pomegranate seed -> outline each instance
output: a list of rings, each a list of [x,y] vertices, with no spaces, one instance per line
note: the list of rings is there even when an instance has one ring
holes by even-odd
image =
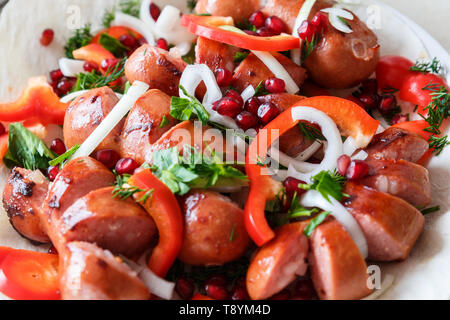
[[[221,68],[217,69],[216,68],[215,74],[217,82],[217,84],[221,87],[226,87],[230,85],[233,79],[233,74],[229,70]]]
[[[256,97],[251,97],[245,104],[245,110],[255,115],[259,114],[258,113],[258,110],[261,104],[261,101]]]
[[[251,30],[242,30],[247,34],[253,36],[258,36],[260,35],[256,32]]]
[[[359,99],[367,109],[371,109],[376,108],[379,104],[379,98],[378,94],[366,94],[364,93],[358,96]]]
[[[214,101],[212,108],[214,111],[218,111],[217,110],[220,100],[219,100],[215,102]]]
[[[53,82],[57,82],[61,80],[64,76],[61,70],[59,69],[57,69],[50,72],[50,78],[52,81]]]
[[[313,18],[311,21],[311,22],[317,29],[318,30],[326,31],[328,24],[328,19],[326,15],[320,12],[318,12]]]
[[[169,50],[169,46],[166,40],[162,38],[161,38],[157,40],[156,46],[161,49],[168,51]]]
[[[296,192],[297,194],[297,198],[306,192],[306,190],[299,188],[299,184],[306,184],[305,182],[292,177],[289,177],[284,180],[283,185],[285,189],[287,197],[291,200],[292,200],[295,194]]]
[[[52,182],[54,181],[59,172],[59,165],[55,166],[50,166],[47,171],[47,175],[48,179]]]
[[[394,125],[400,123],[409,121],[409,119],[408,115],[403,115],[397,114],[393,117],[392,121],[392,125]]]
[[[121,60],[117,59],[114,59],[115,58],[111,59],[104,59],[101,63],[101,69],[106,72],[106,71],[111,70],[113,70],[119,62]]]
[[[207,284],[205,288],[206,294],[210,297],[216,300],[226,300],[228,297],[228,293],[225,287],[220,285],[211,284]]]
[[[234,90],[228,90],[225,96],[228,97],[235,99],[238,102],[241,107],[243,107],[244,103],[242,96],[237,92]]]
[[[115,167],[116,172],[120,175],[127,174],[133,174],[135,170],[139,167],[139,164],[134,160],[130,158],[121,158],[117,163]]]
[[[57,249],[53,246],[55,245],[52,245],[48,250],[47,252],[50,254],[54,254],[57,255],[58,253]]]
[[[286,300],[290,299],[291,295],[289,291],[285,289],[271,297],[270,300]]]
[[[267,18],[265,22],[265,26],[273,33],[277,35],[281,34],[285,29],[285,24],[279,17],[275,16],[270,16],[272,17]]]
[[[83,66],[83,69],[87,72],[97,71],[99,70],[99,65],[98,67],[97,63],[89,61],[86,61]]]
[[[378,107],[381,113],[383,114],[387,114],[394,110],[397,105],[397,101],[395,96],[393,95],[384,95],[382,97]]]
[[[54,38],[54,31],[51,29],[45,29],[42,34],[40,40],[41,45],[43,46],[47,46],[51,44]]]
[[[57,85],[58,92],[62,95],[66,95],[73,87],[73,83],[66,78],[63,78]]]
[[[217,285],[226,286],[227,282],[227,278],[223,275],[219,274],[211,276],[205,281],[205,284],[213,284]]]
[[[354,160],[350,164],[346,173],[346,176],[348,180],[352,180],[352,181],[361,179],[368,175],[369,171],[369,167],[367,163],[363,161],[359,160]]]
[[[263,37],[269,37],[273,36],[273,34],[268,28],[264,27],[260,28],[256,31],[256,32],[258,36]]]
[[[253,114],[247,111],[242,112],[236,116],[236,122],[239,127],[244,130],[247,130],[254,127],[259,124],[259,119]]]
[[[377,94],[378,90],[378,83],[376,79],[366,79],[362,84],[362,88],[364,93],[369,94]]]
[[[294,295],[296,299],[301,300],[312,300],[315,296],[315,291],[314,286],[311,280],[309,279],[302,279],[298,281],[297,282],[294,287]]]
[[[258,116],[263,124],[267,124],[279,115],[279,110],[273,103],[269,102],[261,105],[258,110]]]
[[[277,78],[270,78],[265,81],[265,87],[268,92],[273,93],[282,93],[284,92],[286,87],[285,82],[284,80]]]
[[[1,123],[0,124],[0,135],[2,135],[6,133],[6,129],[4,125]]]
[[[151,3],[150,5],[150,13],[152,17],[156,22],[159,17],[161,12],[160,8],[156,5],[157,4]]]
[[[250,23],[256,27],[256,28],[260,28],[264,26],[265,24],[266,17],[265,16],[261,11],[257,11],[251,15],[249,19]]]
[[[343,155],[339,157],[337,161],[337,165],[338,171],[340,175],[345,176],[349,167],[351,162],[351,158],[347,155]]]
[[[356,97],[351,94],[350,95],[346,97],[346,99],[351,101],[357,104],[362,108],[365,108],[365,106],[360,99]]]
[[[57,154],[60,155],[64,154],[66,151],[66,147],[64,143],[61,139],[57,138],[58,139],[54,139],[51,144],[50,149]]]
[[[306,40],[309,42],[311,42],[314,35],[315,35],[317,31],[317,27],[312,24],[312,23],[308,21],[304,21],[301,25],[298,30],[298,34],[299,36],[302,40]]]
[[[233,118],[239,114],[242,110],[242,108],[239,104],[235,99],[229,97],[225,97],[220,100],[217,105],[216,110],[219,114]]]
[[[106,166],[107,168],[111,169],[115,167],[120,158],[119,154],[115,151],[110,149],[107,149],[103,150],[97,151],[95,158],[100,162]]]
[[[243,287],[239,286],[239,287],[234,288],[231,293],[231,300],[236,300],[234,301],[243,300],[250,300],[250,298],[245,287]]]
[[[139,46],[139,43],[137,39],[136,38],[129,34],[125,34],[119,37],[119,41],[125,46],[130,49],[133,49]]]
[[[177,279],[175,287],[175,290],[182,300],[190,300],[194,294],[195,286],[193,282],[186,278],[181,277]]]

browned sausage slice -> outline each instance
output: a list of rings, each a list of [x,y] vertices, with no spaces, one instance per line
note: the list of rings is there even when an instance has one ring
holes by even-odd
[[[276,237],[264,246],[260,248],[252,260],[247,273],[247,289],[250,296],[253,300],[261,300],[269,298],[283,289],[295,280],[297,276],[303,276],[307,269],[307,258],[309,250],[308,240],[303,231],[308,222],[301,222],[283,226],[276,231]]]
[[[261,60],[252,53],[246,57],[236,69],[233,79],[232,85],[241,92],[251,84],[255,89],[259,85],[261,81],[264,81],[271,77],[274,77],[274,75]],[[306,70],[297,65],[291,60],[283,55],[278,53],[272,53],[273,55],[287,71],[298,86],[301,86],[306,78]]]
[[[186,63],[182,59],[174,58],[165,50],[148,45],[143,45],[134,52],[129,58],[125,66],[125,74],[127,79],[132,83],[137,80],[147,83],[151,89],[158,89],[164,92],[170,96],[178,96],[179,92],[179,83],[182,73],[186,67]]]
[[[134,271],[131,270],[128,266],[112,255],[109,251],[105,251],[93,244],[81,242],[72,242],[67,245],[60,264],[61,275],[60,282],[61,297],[65,300],[146,300],[150,298],[150,293]]]
[[[152,218],[132,199],[121,200],[117,197],[113,198],[113,187],[106,187],[91,192],[78,200],[64,212],[60,219],[58,228],[67,243],[74,241],[80,241],[93,243],[116,254],[121,254],[132,258],[150,248],[151,242],[156,235],[156,228]]]
[[[115,106],[119,100],[114,92],[108,86],[103,88],[93,89],[74,100],[70,105],[66,111],[63,129],[64,133],[64,138],[67,148],[71,148],[77,144],[81,145],[98,126]],[[98,147],[96,150],[111,149],[119,151],[120,134],[123,126],[123,119],[111,132]]]
[[[397,161],[389,160],[373,160],[367,162],[370,168],[369,175],[359,182],[381,192],[385,192],[398,197],[406,201],[416,207],[426,207],[430,202],[430,198],[431,188],[428,170],[422,166],[402,160]]]
[[[368,288],[367,283],[368,276],[366,264],[355,243],[340,223],[333,219],[329,219],[316,228],[311,236],[310,240],[311,252],[309,258],[311,275],[316,291],[320,298],[324,300],[354,300],[363,298],[371,293],[371,289]]]
[[[260,0],[249,0],[245,1],[237,0],[199,0],[196,5],[195,10],[197,14],[209,14],[217,16],[232,16],[235,22],[241,22],[248,19],[253,12],[259,10],[260,6]]]
[[[226,69],[233,73],[235,67],[234,58],[235,55],[238,50],[237,48],[229,45],[208,39],[203,37],[199,37],[197,41],[196,52],[196,64],[205,64],[214,72],[218,69]]]
[[[424,218],[421,212],[403,200],[394,196],[374,190],[365,186],[349,182],[344,189],[344,193],[350,195],[350,198],[346,200],[344,204],[347,209],[354,217],[358,222],[363,231],[367,241],[369,250],[369,259],[377,261],[386,261],[403,260],[407,258],[410,252],[424,227]]]
[[[12,170],[12,172],[6,183],[3,193],[3,206],[8,215],[11,224],[21,235],[28,239],[41,243],[47,243],[51,241],[44,230],[41,222],[39,213],[42,209],[42,204],[46,196],[49,184],[47,180],[40,171],[33,171],[17,167]]]
[[[372,140],[370,144],[366,149],[368,156],[367,160],[403,160],[416,163],[426,152],[429,148],[428,142],[418,135],[409,131],[400,128],[390,127],[383,132],[375,136]]]
[[[139,98],[131,110],[126,120],[121,137],[121,156],[124,158],[132,158],[140,164],[145,163],[145,155],[153,144],[166,132],[179,122],[170,116],[170,96],[159,90],[155,89],[149,91]],[[166,119],[167,123],[163,124],[163,119]]]
[[[192,191],[183,198],[181,205],[185,218],[185,231],[183,243],[179,258],[183,262],[187,264],[201,266],[222,265],[225,263],[235,260],[243,255],[250,245],[250,241],[244,225],[244,217],[243,210],[228,198],[218,193],[210,191]]]

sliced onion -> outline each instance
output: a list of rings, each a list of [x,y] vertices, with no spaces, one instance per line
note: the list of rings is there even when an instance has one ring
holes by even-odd
[[[171,282],[159,277],[150,270],[147,266],[146,259],[145,260],[146,255],[143,255],[140,259],[138,264],[144,268],[139,272],[139,277],[143,282],[149,290],[150,292],[163,299],[168,300],[172,300],[173,298],[175,283]]]
[[[157,20],[155,26],[157,30],[172,30],[177,26],[179,25],[181,12],[179,9],[171,5],[166,5],[161,12],[160,15]]]
[[[154,46],[155,44],[155,40],[150,26],[139,19],[133,16],[125,14],[120,12],[115,12],[115,18],[111,24],[113,26],[122,26],[127,27],[141,34],[147,41],[147,43]]]
[[[367,159],[368,155],[368,153],[363,150],[360,151],[351,158],[353,160],[361,160],[363,161]]]
[[[65,96],[60,99],[60,102],[64,103],[68,103],[74,100],[80,96],[88,92],[90,90],[81,90],[69,94]],[[124,96],[123,95],[119,93],[115,93],[118,98],[120,99]]]
[[[377,129],[376,134],[379,134],[385,131],[385,128],[383,126],[379,125],[379,127]]]
[[[359,147],[354,138],[352,137],[347,137],[343,145],[343,153],[350,156],[354,154],[354,153]]]
[[[152,2],[151,0],[142,0],[141,6],[140,9],[140,14],[139,18],[145,23],[147,24],[154,29],[155,21],[151,15],[150,10],[150,6]]]
[[[374,119],[380,122],[380,126],[384,129],[389,128],[390,126],[387,122],[385,118],[383,117],[379,111],[373,109],[372,114],[374,118]]]
[[[354,18],[352,13],[343,9],[333,7],[335,8],[327,8],[320,11],[330,14],[329,15],[329,20],[331,25],[338,30],[345,33],[352,33],[353,31],[348,25],[344,23],[341,19],[353,20]]]
[[[189,53],[192,47],[192,42],[181,42],[175,46],[179,51],[180,56],[183,56]]]
[[[314,141],[314,143],[306,149],[299,154],[295,159],[299,161],[305,161],[312,157],[323,145],[323,143],[319,141]]]
[[[317,207],[325,211],[330,211],[331,213],[336,219],[345,229],[351,237],[355,243],[364,259],[368,257],[368,247],[366,239],[363,232],[361,228],[355,219],[346,209],[341,203],[332,197],[329,197],[330,201],[329,203],[319,192],[314,190],[310,190],[303,196],[301,200],[301,204],[306,207]]]
[[[80,157],[89,156],[108,135],[125,116],[131,109],[137,100],[149,89],[149,85],[139,81],[135,81],[129,89],[128,91],[100,124],[90,135],[71,158],[72,159]]]
[[[255,95],[255,88],[251,85],[250,85],[241,93],[241,97],[242,97],[244,102],[245,102],[251,98]]]
[[[85,71],[83,67],[85,63],[85,61],[66,58],[62,58],[60,59],[59,60],[59,67],[62,73],[65,77],[76,77],[81,73],[85,72]]]
[[[316,1],[317,0],[306,0],[303,4],[301,8],[295,21],[294,27],[292,35],[296,37],[298,37],[298,29],[304,21],[308,20],[308,18],[313,7]]]

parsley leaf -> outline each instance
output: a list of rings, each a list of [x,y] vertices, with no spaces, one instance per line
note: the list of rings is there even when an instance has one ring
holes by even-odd
[[[429,61],[416,61],[415,65],[410,68],[410,71],[415,71],[423,73],[433,73],[438,74],[442,71],[442,66],[439,60],[435,57],[431,62]]]
[[[180,88],[182,91],[188,98],[184,98],[174,97],[171,98],[171,106],[170,115],[176,119],[181,121],[185,121],[190,120],[192,115],[195,111],[199,119],[203,124],[207,124],[209,118],[209,114],[203,105],[194,97],[189,95],[183,86],[180,85]]]
[[[163,128],[169,124],[170,123],[166,116],[164,115],[162,120],[159,126],[159,128]]]
[[[123,57],[126,53],[130,51],[130,48],[129,48],[125,46],[117,39],[105,33],[102,33],[100,37],[99,42],[102,46],[104,48],[110,52],[116,57]]]
[[[309,224],[305,227],[304,232],[305,235],[309,238],[312,234],[315,229],[321,224],[322,224],[327,217],[332,213],[328,211],[326,211],[319,214],[311,220]]]
[[[300,184],[299,187],[305,190],[315,190],[319,192],[328,202],[331,202],[329,198],[330,196],[334,198],[339,201],[343,200],[344,195],[342,192],[344,181],[345,183],[345,177],[341,176],[336,172],[326,171],[322,171],[312,178],[313,182],[311,185],[304,184]]]
[[[92,40],[93,36],[91,33],[91,28],[89,24],[87,24],[82,28],[75,30],[74,34],[73,35],[67,42],[64,48],[66,57],[73,59],[74,57],[72,52],[75,50],[87,45],[90,44],[91,40]]]
[[[55,159],[49,162],[50,167],[51,166],[55,166],[60,165],[61,169],[63,167],[66,161],[70,159],[70,158],[80,147],[80,145],[78,144],[76,145]]]

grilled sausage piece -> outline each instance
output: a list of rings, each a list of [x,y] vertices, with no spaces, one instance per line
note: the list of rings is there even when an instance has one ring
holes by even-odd
[[[316,228],[310,238],[310,243],[311,251],[309,258],[311,276],[317,293],[322,300],[354,300],[363,298],[371,293],[371,289],[368,288],[367,283],[368,276],[366,263],[353,240],[345,230],[340,223],[333,219],[329,219]]]
[[[103,250],[93,244],[82,242],[72,242],[67,245],[64,252],[61,256],[60,268],[61,272],[60,283],[61,296],[63,300],[145,300],[149,299],[151,294],[142,282],[137,276],[136,272],[132,271],[127,265],[115,257],[108,251]]]
[[[237,48],[229,45],[212,40],[203,37],[199,37],[197,41],[196,52],[196,64],[205,64],[214,72],[218,69],[226,69],[233,73],[235,67],[234,58],[235,55],[238,50]]]
[[[11,174],[6,182],[5,188],[3,192],[3,206],[8,215],[10,222],[16,231],[17,231],[24,237],[33,241],[41,243],[48,243],[50,240],[45,232],[41,223],[40,216],[38,212],[42,210],[42,204],[46,196],[49,184],[40,171],[33,171],[17,167],[13,169]]]
[[[65,143],[67,148],[71,148],[77,144],[81,145],[98,126],[115,106],[119,100],[114,92],[108,86],[103,88],[93,89],[74,100],[70,105],[66,111],[63,129]],[[96,150],[111,149],[119,151],[120,134],[123,126],[124,121],[122,120],[101,143]]]
[[[307,269],[307,258],[309,250],[308,240],[303,231],[307,223],[302,222],[286,225],[278,229],[276,233],[276,237],[264,246],[260,248],[252,260],[247,272],[247,277],[246,281],[248,293],[253,300],[260,300],[269,298],[283,289],[295,280],[297,276],[303,276]]]
[[[91,192],[78,200],[64,212],[59,221],[59,230],[67,243],[74,241],[80,241],[93,243],[116,254],[121,254],[132,258],[150,248],[150,244],[156,235],[156,227],[152,219],[134,200],[130,199],[122,200],[117,197],[113,197],[113,193],[114,187],[106,187]]]
[[[271,77],[274,77],[274,75],[261,60],[252,53],[246,57],[236,69],[233,78],[232,84],[240,93],[250,85],[251,85],[255,88],[259,85],[261,81],[264,81]],[[298,86],[301,86],[306,78],[306,70],[296,64],[291,60],[283,55],[278,53],[272,53],[273,55],[287,71]]]
[[[241,257],[250,245],[250,241],[244,225],[244,219],[243,210],[228,198],[218,193],[209,191],[192,191],[182,199],[181,206],[185,216],[185,231],[183,243],[179,258],[183,262],[190,265],[203,266],[222,265]]]
[[[195,10],[197,14],[210,14],[214,16],[232,16],[235,22],[241,22],[247,20],[251,14],[260,9],[260,0],[249,0],[245,1],[235,0],[199,0],[196,5]]]
[[[367,240],[369,252],[369,259],[376,261],[386,261],[403,260],[407,258],[410,252],[424,227],[424,218],[421,212],[403,200],[394,196],[374,190],[365,186],[349,182],[344,189],[344,193],[350,195],[350,198],[346,200],[344,204],[347,209],[354,217],[358,222]]]
[[[179,122],[170,116],[170,96],[159,90],[155,89],[149,91],[139,98],[130,112],[126,120],[121,137],[121,156],[124,158],[132,158],[140,164],[145,163],[145,155],[153,143],[154,143],[166,132]],[[165,118],[166,123],[163,122]]]
[[[359,182],[365,185],[382,192],[388,193],[404,200],[416,207],[426,207],[430,202],[430,197],[431,189],[428,170],[422,166],[402,160],[397,161],[389,160],[373,160],[367,162],[370,168],[369,175]]]
[[[148,45],[143,45],[134,52],[129,58],[125,66],[125,74],[127,79],[132,83],[137,80],[147,83],[151,89],[158,89],[164,92],[170,96],[178,96],[179,92],[179,83],[182,73],[186,67],[186,63],[182,59],[174,58],[165,50]]]
[[[390,127],[383,132],[375,136],[372,140],[370,144],[366,149],[368,156],[367,160],[403,160],[415,163],[426,153],[429,148],[428,142],[418,135],[409,131],[400,128]]]

